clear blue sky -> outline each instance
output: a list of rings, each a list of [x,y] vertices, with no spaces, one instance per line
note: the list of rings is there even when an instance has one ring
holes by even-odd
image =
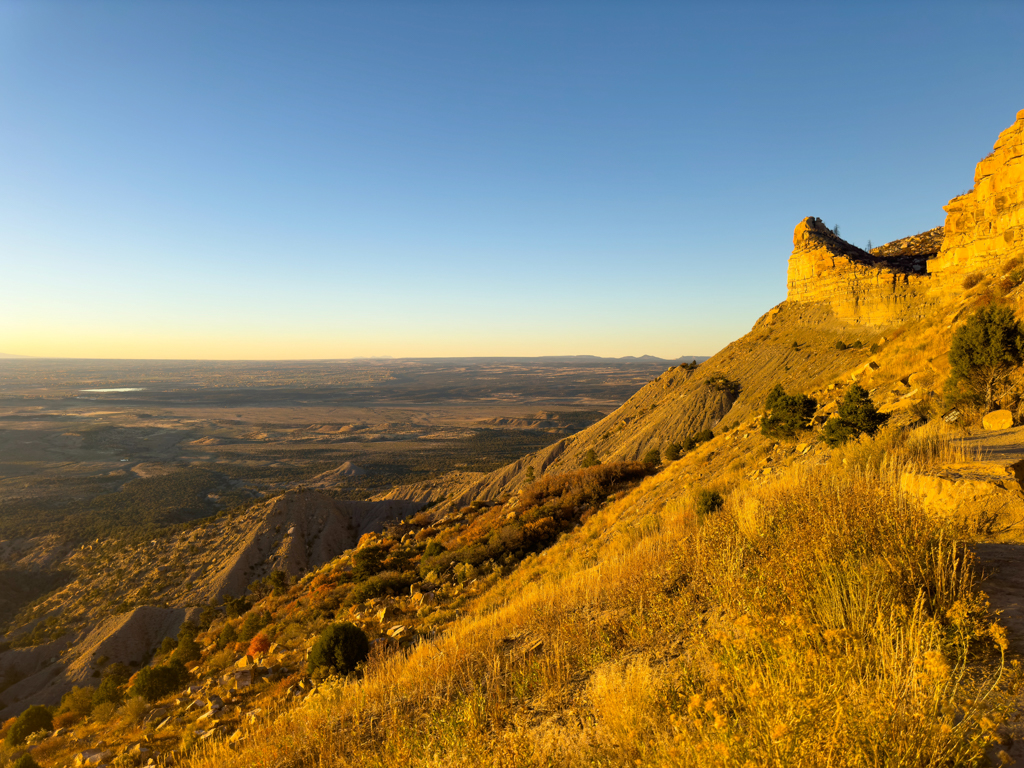
[[[743,333],[784,296],[792,229],[803,216],[818,215],[853,242],[878,244],[943,223],[942,204],[973,185],[973,167],[1024,106],[1024,3],[1020,2],[503,2],[196,2],[0,1],[0,352],[46,356],[217,358],[583,354],[708,355]]]

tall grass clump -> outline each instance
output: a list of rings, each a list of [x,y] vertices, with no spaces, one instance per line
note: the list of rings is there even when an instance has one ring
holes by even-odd
[[[642,765],[830,766],[982,764],[1013,676],[1003,664],[1006,636],[990,619],[969,552],[944,526],[901,495],[893,478],[900,466],[876,459],[867,441],[855,444],[870,459],[857,462],[852,445],[846,461],[793,471],[766,485],[737,485],[714,514],[699,516],[670,503],[653,512],[644,502],[659,477],[600,510],[542,554],[530,558],[445,633],[402,654],[370,654],[361,680],[338,681],[316,700],[257,726],[242,748],[205,744],[190,756],[192,766],[355,765],[385,766]],[[942,450],[905,446],[906,456],[934,456]]]

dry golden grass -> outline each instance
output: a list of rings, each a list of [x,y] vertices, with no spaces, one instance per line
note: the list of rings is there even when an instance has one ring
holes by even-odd
[[[190,754],[191,766],[288,766],[737,765],[764,766],[967,765],[980,763],[1000,716],[1010,675],[1002,660],[1006,637],[989,619],[985,600],[976,588],[970,554],[947,529],[898,494],[896,480],[903,463],[939,460],[956,450],[949,436],[939,430],[912,440],[886,435],[848,447],[826,466],[792,468],[767,485],[735,482],[724,509],[698,522],[684,492],[685,467],[672,467],[601,510],[575,532],[501,581],[442,636],[403,654],[371,658],[362,680],[338,681],[316,698],[254,726],[241,747],[204,743]]]

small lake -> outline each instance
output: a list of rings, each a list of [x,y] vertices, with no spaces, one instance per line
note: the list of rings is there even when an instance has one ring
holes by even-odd
[[[126,387],[128,388],[111,388],[85,389],[79,390],[80,392],[99,393],[116,393],[125,392],[144,391],[145,388]]]

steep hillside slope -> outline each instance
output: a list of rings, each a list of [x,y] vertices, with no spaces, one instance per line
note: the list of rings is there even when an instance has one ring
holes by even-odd
[[[683,367],[669,369],[609,416],[581,432],[461,488],[446,501],[453,508],[476,499],[496,500],[523,487],[529,473],[564,472],[578,467],[590,449],[602,460],[630,460],[706,429],[723,429],[758,412],[769,389],[780,383],[787,391],[812,392],[839,378],[846,378],[871,361],[872,345],[922,332],[935,342],[938,317],[952,324],[973,303],[959,283],[968,273],[995,281],[1004,267],[1024,251],[1024,109],[1013,125],[1001,134],[993,152],[977,165],[975,190],[947,204],[946,225],[865,251],[843,240],[812,216],[803,220],[794,228],[794,249],[789,259],[787,300],[760,318],[751,331],[691,371]],[[895,387],[900,379],[919,372],[935,382],[932,359],[917,359],[923,370],[912,368],[895,378],[880,375],[879,381]],[[735,393],[722,379],[739,387]],[[924,388],[919,401],[932,391]],[[835,349],[838,341],[849,348]]]
[[[748,333],[697,368],[670,368],[601,422],[496,472],[392,491],[392,500],[356,505],[311,492],[287,494],[247,513],[135,553],[132,568],[106,551],[92,573],[40,608],[39,626],[77,591],[95,593],[117,567],[161,591],[131,594],[165,603],[116,612],[66,649],[60,644],[0,653],[0,663],[22,663],[30,676],[7,690],[18,699],[6,714],[90,679],[101,655],[133,660],[191,614],[183,607],[229,594],[275,569],[298,576],[296,584],[260,599],[243,618],[218,609],[200,630],[187,691],[99,716],[78,712],[75,731],[42,735],[34,755],[55,764],[114,739],[123,753],[159,752],[164,760],[192,766],[443,765],[872,765],[976,765],[1009,760],[1007,719],[1024,674],[1006,655],[1024,655],[1024,638],[1008,633],[978,587],[979,572],[967,541],[1024,541],[1024,435],[1011,429],[986,442],[936,418],[951,333],[978,306],[1024,303],[1024,262],[1020,259],[1024,110],[978,169],[976,191],[949,204],[946,226],[863,252],[809,217],[796,226],[787,300],[763,316]],[[350,621],[370,636],[373,651],[358,674],[326,681],[308,678],[307,652],[324,626]],[[822,440],[821,425],[855,380],[893,417],[886,429],[834,449]],[[759,430],[765,396],[776,384],[818,399],[813,426],[794,439],[770,439]],[[657,472],[630,460],[708,428],[714,436]],[[591,449],[603,465],[580,470]]]
[[[201,606],[221,603],[224,598],[244,596],[250,584],[278,570],[296,579],[354,547],[364,534],[381,531],[390,522],[406,518],[422,508],[422,503],[407,500],[373,501],[342,501],[314,491],[290,492],[253,507],[237,517],[217,518],[190,530],[140,546],[127,548],[115,541],[89,543],[68,556],[64,565],[78,576],[36,606],[25,629],[41,638],[60,637],[56,642],[43,644],[45,655],[17,647],[0,652],[0,680],[18,680],[0,693],[0,718],[12,716],[30,704],[56,704],[72,685],[86,684],[96,669],[95,658],[134,666],[146,661],[163,638],[176,635],[183,620],[196,620]]]

